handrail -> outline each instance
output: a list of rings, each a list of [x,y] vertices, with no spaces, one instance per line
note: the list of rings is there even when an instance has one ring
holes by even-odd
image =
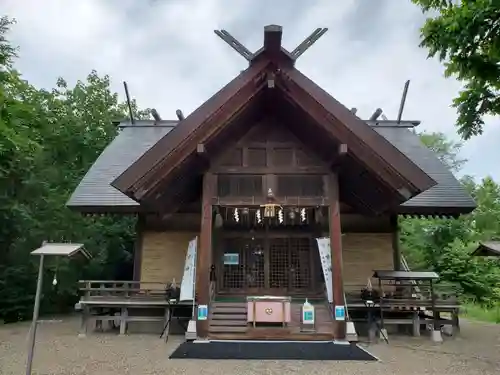
[[[401,265],[402,265],[404,270],[408,272],[412,271],[411,270],[407,261],[403,254],[401,254]],[[422,296],[420,289],[418,286],[416,281],[415,280],[411,280],[411,283],[416,286],[414,288],[417,295],[418,296],[421,298]]]

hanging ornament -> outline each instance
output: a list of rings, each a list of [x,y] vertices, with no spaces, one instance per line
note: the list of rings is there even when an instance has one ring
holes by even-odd
[[[55,286],[56,286],[58,282],[57,278],[57,274],[59,266],[59,262],[57,260],[56,262],[56,266],[54,272],[54,276],[52,281],[52,285]]]
[[[262,221],[261,212],[259,208],[256,212],[256,216],[257,222],[258,223],[260,224]]]
[[[237,208],[235,208],[233,214],[234,220],[237,222],[239,222],[240,216],[239,218],[239,213]]]
[[[278,212],[278,220],[280,224],[282,224],[284,220],[283,209],[280,209]]]
[[[306,209],[304,208],[303,207],[300,211],[301,222],[302,221],[303,223],[306,219]]]

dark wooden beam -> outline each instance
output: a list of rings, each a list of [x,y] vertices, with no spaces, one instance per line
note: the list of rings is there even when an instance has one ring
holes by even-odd
[[[143,250],[142,252],[143,240],[143,232],[145,228],[144,222],[146,217],[142,214],[138,214],[137,220],[135,228],[136,236],[134,245],[134,249],[133,280],[136,281],[140,281],[141,279],[142,258]]]
[[[348,149],[347,144],[339,144],[336,154],[334,156],[333,160],[331,164],[331,168],[336,169],[338,169],[344,160],[347,155],[348,151]]]
[[[293,68],[283,67],[276,83],[277,88],[296,105],[309,114],[313,120],[339,142],[348,144],[353,154],[370,171],[377,174],[381,180],[395,190],[406,186],[413,196],[436,185],[436,182],[393,145],[345,107],[324,90],[298,70]],[[403,197],[400,201],[404,201]]]
[[[329,227],[331,252],[333,301],[335,306],[345,306],[344,290],[343,285],[343,270],[342,247],[342,240],[340,212],[339,193],[338,176],[332,173],[329,177],[329,184],[328,189],[330,205],[329,210]],[[335,339],[345,339],[346,335],[346,321],[335,321],[334,332]]]
[[[176,111],[176,116],[177,116],[179,121],[183,121],[185,118],[184,114],[183,114],[182,110],[178,109]]]
[[[281,51],[282,33],[283,31],[282,26],[276,25],[268,25],[264,27],[264,49],[270,56],[274,56],[278,55]]]
[[[396,271],[402,270],[402,264],[400,244],[399,237],[399,233],[398,216],[395,214],[390,217],[392,245],[393,255],[393,266]]]
[[[258,96],[265,84],[265,80],[258,85],[254,82],[250,82],[236,95],[223,104],[220,110],[212,116],[205,120],[199,132],[194,133],[189,137],[189,141],[183,143],[176,149],[162,160],[163,162],[153,166],[139,182],[137,186],[141,186],[133,196],[140,201],[160,188],[161,182],[173,172],[195,152],[198,143],[207,143],[207,154],[211,153],[209,145],[209,141],[214,139],[215,135],[219,135],[232,124],[234,124],[236,120],[240,121],[245,113],[252,113],[258,101]],[[171,133],[173,137],[174,131],[183,124],[189,123],[190,115],[169,133],[169,137],[161,139],[154,147],[164,140],[168,140]],[[139,162],[149,151],[138,160]]]
[[[212,263],[212,223],[213,219],[211,199],[214,194],[215,188],[215,176],[210,173],[205,173],[203,181],[202,204],[202,209],[200,235],[197,254],[196,283],[196,287],[197,301],[198,305],[209,305],[210,301],[210,267]],[[205,338],[208,336],[208,320],[203,321],[197,321],[197,331],[198,337]]]
[[[161,117],[157,110],[154,108],[151,109],[151,114],[155,121],[155,122],[159,122],[162,121]]]
[[[370,115],[369,121],[375,121],[379,118],[382,113],[382,109],[381,108],[377,108],[371,116]]]
[[[161,139],[135,162],[124,172],[111,183],[113,187],[130,196],[143,189],[142,182],[146,183],[156,179],[169,173],[173,166],[184,160],[188,153],[192,152],[198,143],[203,142],[202,138],[211,130],[218,130],[243,106],[260,90],[255,84],[255,79],[261,76],[269,64],[269,60],[262,60],[253,64],[239,75],[182,121],[166,136]]]

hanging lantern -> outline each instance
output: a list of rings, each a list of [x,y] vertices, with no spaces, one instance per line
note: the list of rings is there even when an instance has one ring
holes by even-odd
[[[281,206],[275,203],[274,202],[274,194],[271,188],[269,188],[268,191],[267,197],[268,203],[260,206],[263,207],[264,211],[264,217],[267,218],[271,218],[275,216],[276,214],[276,208],[281,208]]]

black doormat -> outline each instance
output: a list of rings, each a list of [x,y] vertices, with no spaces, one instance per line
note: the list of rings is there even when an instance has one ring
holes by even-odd
[[[184,342],[171,354],[170,359],[230,359],[253,360],[340,360],[363,361],[377,361],[377,358],[355,344],[342,344],[331,342],[266,342],[219,341],[206,343]]]

